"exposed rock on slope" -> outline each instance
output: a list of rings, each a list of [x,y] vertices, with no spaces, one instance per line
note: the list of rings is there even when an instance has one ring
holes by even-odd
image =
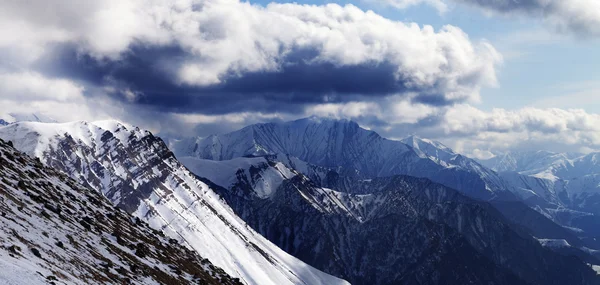
[[[80,185],[69,177],[52,169],[43,167],[41,163],[18,151],[0,139],[0,284],[115,284],[119,283],[146,284],[241,284],[237,278],[233,278],[204,258],[164,236],[162,232],[150,228],[147,224],[115,207],[104,197],[95,191]]]

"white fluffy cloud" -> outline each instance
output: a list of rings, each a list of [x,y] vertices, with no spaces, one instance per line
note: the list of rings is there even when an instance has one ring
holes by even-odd
[[[460,152],[479,157],[484,157],[492,152],[518,149],[527,150],[546,150],[568,152],[579,152],[600,151],[600,115],[589,113],[580,109],[535,108],[529,107],[515,110],[495,109],[487,112],[466,104],[461,104],[450,107],[440,108],[434,112],[438,118],[437,123],[428,126],[414,125],[408,128],[417,133],[421,133],[425,136],[432,137],[445,142]]]
[[[69,79],[63,78],[50,78],[35,72],[18,72],[12,73],[0,70],[0,118],[5,119],[11,113],[27,115],[36,114],[50,117],[58,121],[94,120],[99,119],[105,119],[128,114],[112,100],[103,96],[85,96],[85,87]]]
[[[529,107],[514,110],[496,109],[485,111],[468,104],[436,107],[416,103],[401,97],[375,102],[357,102],[341,104],[324,104],[308,108],[305,115],[331,116],[338,118],[350,118],[367,128],[377,131],[385,137],[398,139],[411,134],[415,134],[440,141],[462,153],[478,157],[485,157],[496,151],[517,150],[547,150],[569,152],[581,152],[600,151],[600,115],[586,112],[580,109],[538,108]]]
[[[264,7],[234,0],[101,0],[88,3],[72,0],[43,1],[31,0],[27,1],[9,1],[0,12],[0,49],[15,54],[25,50],[21,55],[31,61],[43,56],[45,47],[67,43],[76,45],[80,51],[98,58],[116,59],[130,51],[133,44],[158,47],[177,46],[190,55],[180,62],[173,62],[168,71],[175,71],[177,82],[197,87],[223,83],[227,76],[241,76],[249,72],[277,72],[287,64],[287,57],[298,51],[316,52],[315,56],[310,58],[308,64],[332,64],[336,66],[378,65],[389,64],[394,68],[394,76],[403,87],[443,96],[444,100],[477,100],[480,86],[496,84],[495,68],[502,58],[491,45],[485,42],[474,42],[459,28],[447,25],[437,32],[430,26],[422,26],[389,20],[370,11],[365,12],[352,5],[342,6],[331,4],[321,6],[273,3]]]
[[[544,149],[575,152],[583,151],[600,150],[600,115],[592,114],[580,109],[570,109],[566,110],[554,108],[543,109],[535,108],[524,108],[511,111],[503,109],[494,109],[489,112],[485,112],[468,105],[458,105],[445,112],[443,122],[439,127],[442,134],[453,137],[459,144],[460,150],[467,152],[475,150],[505,150],[513,148],[538,149]]]
[[[65,79],[50,79],[45,77],[38,73],[31,72],[11,73],[0,71],[0,94],[2,94],[2,98],[8,99],[30,101],[61,101],[63,102],[82,99],[83,95],[84,87]]]
[[[419,103],[412,102],[403,96],[392,96],[379,101],[338,103],[336,104],[321,104],[307,108],[305,112],[304,116],[308,116],[312,115],[339,118],[349,118],[361,121],[361,118],[375,119],[381,122],[385,122],[391,126],[401,124],[415,124],[422,120],[439,112],[442,109]]]

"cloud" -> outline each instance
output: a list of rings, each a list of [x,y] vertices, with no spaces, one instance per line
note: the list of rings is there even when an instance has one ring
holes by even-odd
[[[0,94],[3,94],[2,98],[7,98],[23,100],[48,101],[64,101],[78,100],[83,97],[84,87],[76,84],[68,80],[62,79],[50,79],[43,76],[38,73],[31,72],[11,73],[0,71]]]
[[[569,152],[588,152],[592,150],[600,151],[600,115],[592,114],[580,109],[536,108],[528,107],[515,110],[495,109],[488,111],[483,111],[465,103],[439,110],[440,121],[425,132],[440,139],[448,141],[459,151],[471,154],[479,155],[491,151],[503,151],[512,149],[531,150],[545,150]]]
[[[449,3],[453,2],[465,4],[477,7],[483,9],[486,13],[510,15],[517,15],[529,17],[533,17],[541,19],[556,31],[567,34],[572,34],[582,37],[600,37],[600,1],[594,0],[364,0],[364,1],[387,6],[399,9],[405,9],[412,6],[422,4],[427,4],[437,9],[441,14],[448,10]]]
[[[493,0],[453,0],[455,1],[477,6],[485,9],[489,11],[507,14],[512,14],[517,13],[523,15],[541,18],[551,26],[560,32],[571,33],[584,37],[596,37],[600,36],[600,1],[594,0]]]
[[[38,71],[49,77],[70,77],[89,88],[112,90],[109,95],[116,99],[175,112],[226,114],[232,112],[271,112],[281,109],[291,112],[301,112],[303,105],[351,102],[367,97],[383,97],[411,92],[422,94],[422,103],[439,105],[478,101],[480,87],[496,84],[496,68],[502,58],[491,45],[484,41],[473,42],[460,28],[445,26],[436,32],[432,27],[389,20],[371,11],[363,11],[354,6],[325,5],[271,4],[264,7],[234,0],[103,0],[84,5],[74,0],[58,0],[51,5],[46,1],[32,0],[28,1],[11,1],[0,11],[0,38],[10,40],[0,41],[0,51],[5,51],[5,69],[30,70]],[[23,26],[23,33],[15,33],[14,25]],[[26,47],[32,52],[20,52]]]
[[[314,115],[347,118],[357,121],[361,126],[377,131],[384,137],[398,139],[414,134],[424,137],[439,140],[459,152],[476,157],[488,157],[494,152],[510,150],[546,150],[564,152],[581,152],[600,151],[600,115],[577,109],[539,108],[529,107],[512,110],[498,108],[486,111],[469,104],[458,104],[450,106],[430,106],[402,97],[396,97],[378,101],[335,104],[323,104],[308,108],[303,116]]]

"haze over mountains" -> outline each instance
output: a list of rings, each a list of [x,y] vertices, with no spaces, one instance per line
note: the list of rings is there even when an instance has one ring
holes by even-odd
[[[548,210],[523,199],[521,185],[471,159],[456,153],[440,143],[412,136],[401,141],[388,140],[349,121],[311,117],[286,123],[253,125],[229,134],[169,141],[169,146],[150,132],[115,121],[59,123],[17,122],[0,128],[0,138],[11,141],[17,149],[40,159],[42,163],[67,174],[83,185],[100,193],[115,205],[147,222],[153,228],[180,242],[223,269],[226,274],[247,284],[342,284],[344,279],[354,284],[460,284],[469,283],[520,284],[600,284],[590,264],[600,264],[592,235],[574,222],[565,228],[558,216],[547,215]]]

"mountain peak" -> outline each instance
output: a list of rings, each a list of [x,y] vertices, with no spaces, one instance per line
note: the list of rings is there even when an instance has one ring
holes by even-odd
[[[432,156],[437,157],[442,153],[449,158],[456,155],[454,151],[440,142],[422,138],[416,135],[412,135],[400,140],[403,143],[410,146],[418,152],[428,156]]]

